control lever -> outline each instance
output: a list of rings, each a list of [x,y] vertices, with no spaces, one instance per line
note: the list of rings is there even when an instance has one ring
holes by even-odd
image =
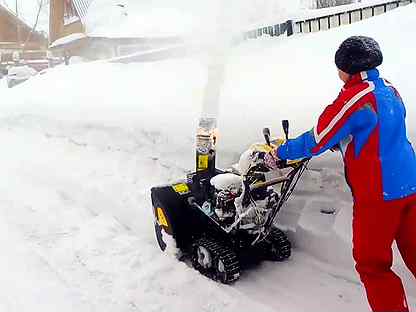
[[[282,127],[285,135],[286,143],[289,139],[289,121],[287,120],[282,120]],[[287,167],[287,160],[280,160],[280,167]]]
[[[286,140],[287,142],[289,139],[289,121],[287,120],[282,120],[282,125]]]
[[[271,146],[270,135],[271,137],[270,130],[269,128],[264,128],[263,130],[263,134],[266,142],[268,146]]]

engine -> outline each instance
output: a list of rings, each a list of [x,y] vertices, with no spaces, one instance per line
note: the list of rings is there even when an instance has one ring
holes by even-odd
[[[277,206],[279,195],[272,187],[262,187],[254,189],[251,187],[259,182],[265,182],[270,174],[274,176],[280,172],[275,172],[271,173],[269,169],[264,166],[264,153],[252,148],[241,156],[239,163],[233,169],[238,173],[226,173],[218,175],[211,179],[211,185],[216,189],[213,197],[214,213],[214,217],[224,228],[231,229],[237,227],[254,232],[261,230],[273,208]]]

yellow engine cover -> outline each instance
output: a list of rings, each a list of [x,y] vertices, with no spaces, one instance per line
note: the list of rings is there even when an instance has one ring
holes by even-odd
[[[269,153],[276,149],[281,145],[284,144],[285,140],[281,139],[276,139],[272,141],[270,146],[267,144],[263,143],[259,143],[253,144],[250,148],[251,150],[261,152]]]

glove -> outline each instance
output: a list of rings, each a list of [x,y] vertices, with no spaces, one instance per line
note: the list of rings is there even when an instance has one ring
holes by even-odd
[[[275,170],[279,169],[279,159],[276,154],[276,150],[274,150],[270,152],[265,154],[264,159],[264,164],[271,170]]]

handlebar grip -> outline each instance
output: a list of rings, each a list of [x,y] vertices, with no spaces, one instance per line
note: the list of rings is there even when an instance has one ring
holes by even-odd
[[[282,120],[282,125],[286,140],[289,140],[289,121],[287,120]]]
[[[263,134],[266,142],[267,144],[267,145],[271,146],[270,135],[271,137],[270,130],[269,128],[264,128],[263,130]]]

